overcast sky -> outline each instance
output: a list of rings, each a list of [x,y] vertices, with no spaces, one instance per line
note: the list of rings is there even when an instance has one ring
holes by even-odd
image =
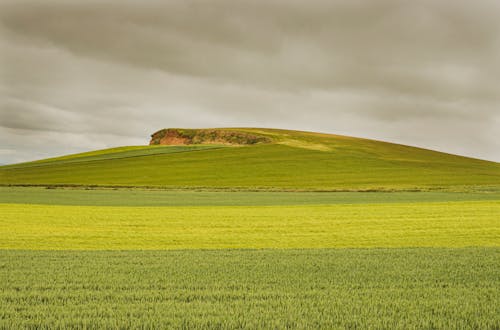
[[[153,1],[135,0],[0,0],[0,163],[9,163],[113,146],[148,144],[150,134],[163,127],[269,127],[319,131],[384,140],[492,160],[500,161],[500,0],[473,0],[295,0],[181,0]]]

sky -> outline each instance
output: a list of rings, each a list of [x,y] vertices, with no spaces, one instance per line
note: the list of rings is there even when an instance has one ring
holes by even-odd
[[[148,144],[150,135],[163,127],[264,127],[316,131],[369,138],[411,145],[500,162],[500,1],[494,0],[211,0],[43,0],[0,0],[0,163],[5,164],[115,146]]]

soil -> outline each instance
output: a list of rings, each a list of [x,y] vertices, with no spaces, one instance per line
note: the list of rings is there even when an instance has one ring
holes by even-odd
[[[268,138],[258,134],[253,134],[245,132],[240,132],[232,130],[212,129],[173,129],[171,128],[158,131],[151,136],[150,145],[180,145],[203,144],[245,145],[250,145],[260,143],[268,143],[272,141]]]

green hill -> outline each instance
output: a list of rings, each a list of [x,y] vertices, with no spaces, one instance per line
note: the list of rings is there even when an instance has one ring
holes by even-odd
[[[123,147],[0,167],[0,185],[88,185],[111,186],[140,186],[174,188],[244,189],[297,190],[425,190],[433,189],[462,190],[474,189],[479,190],[500,188],[500,164],[496,163],[407,146],[365,139],[318,133],[270,129],[227,128],[206,130],[162,130],[189,137],[178,145],[155,145],[139,147]],[[161,142],[157,131],[153,137],[152,144]]]

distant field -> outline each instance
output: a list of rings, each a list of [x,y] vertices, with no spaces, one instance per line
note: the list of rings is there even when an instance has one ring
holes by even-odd
[[[498,271],[500,248],[420,249],[269,250],[163,251],[74,252],[70,251],[0,251],[0,328],[95,328],[276,329],[498,329],[500,325],[500,279]]]
[[[247,192],[209,191],[125,189],[50,189],[38,187],[0,187],[0,203],[63,205],[113,206],[250,206],[305,205],[350,204],[397,203],[472,201],[500,201],[500,192],[467,193],[463,192],[327,192]]]
[[[97,250],[164,249],[190,249],[253,248],[334,248],[357,247],[443,247],[500,246],[500,222],[496,215],[500,214],[500,201],[471,201],[471,202],[363,204],[278,206],[220,206],[136,207],[85,206],[32,205],[28,204],[0,204],[0,249],[66,250],[85,249]]]
[[[185,188],[291,190],[421,190],[443,189],[457,191],[500,189],[500,164],[422,149],[377,141],[325,134],[279,130],[239,129],[272,138],[274,143],[246,146],[177,146],[149,147],[101,151],[35,162],[0,167],[0,185],[19,184],[129,186],[147,186],[173,188]]]

